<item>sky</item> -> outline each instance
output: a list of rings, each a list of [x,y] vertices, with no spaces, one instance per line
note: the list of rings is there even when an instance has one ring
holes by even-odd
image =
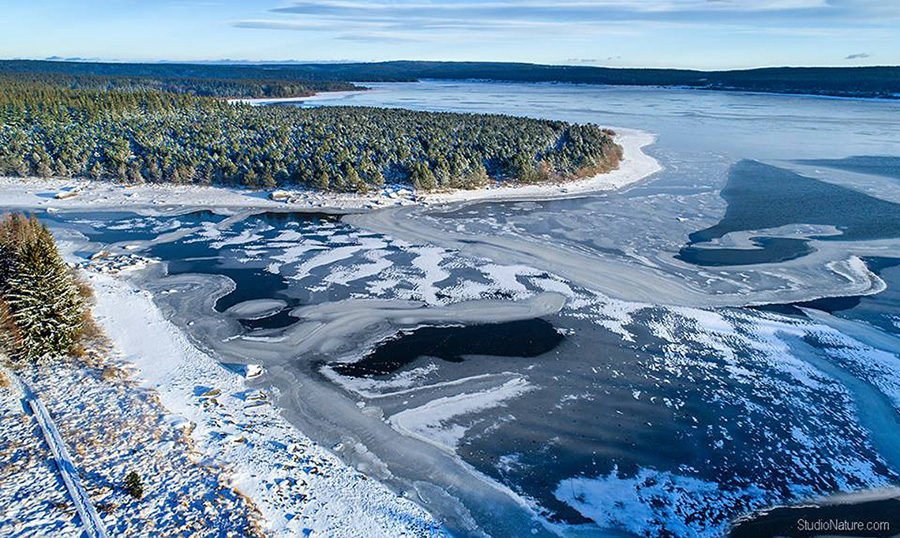
[[[376,61],[403,59],[433,60],[505,61],[622,67],[671,67],[721,69],[779,65],[900,65],[900,0],[339,0],[0,0],[0,58],[71,58],[120,61]]]

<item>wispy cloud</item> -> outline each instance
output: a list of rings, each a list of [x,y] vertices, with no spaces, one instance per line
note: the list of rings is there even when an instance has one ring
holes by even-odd
[[[326,21],[281,20],[261,19],[248,19],[233,23],[233,26],[239,28],[258,29],[281,30],[300,30],[329,29],[333,28],[333,23]]]
[[[866,59],[871,57],[872,55],[868,53],[853,53],[853,54],[846,55],[845,60],[847,60]]]
[[[590,34],[635,33],[635,28],[627,25],[640,22],[643,29],[656,24],[676,24],[695,27],[737,26],[750,31],[792,30],[803,31],[834,26],[836,21],[853,24],[883,24],[890,20],[900,23],[900,5],[889,7],[873,0],[564,0],[559,2],[547,0],[428,1],[416,0],[301,0],[271,10],[271,19],[243,20],[233,26],[244,28],[290,30],[333,30],[342,39],[354,39],[359,30],[378,28],[380,33],[369,33],[371,38],[382,34],[386,40],[415,40],[434,37],[435,32],[490,34],[498,38],[510,35],[526,38],[528,29],[562,33],[576,31]]]
[[[595,60],[576,63],[624,63],[620,54],[636,62],[634,50],[643,48],[643,62],[652,55],[638,40],[652,42],[659,36],[684,36],[683,43],[721,39],[731,36],[748,47],[753,39],[780,41],[760,62],[778,61],[788,40],[828,39],[835,50],[828,51],[832,58],[843,54],[834,44],[840,40],[844,49],[879,50],[873,41],[889,41],[900,29],[900,1],[867,0],[459,0],[294,0],[270,9],[263,16],[236,20],[231,26],[245,29],[294,31],[301,39],[307,36],[324,41],[392,44],[415,43],[446,45],[445,49],[423,47],[420,51],[458,50],[462,45],[471,48],[495,44],[509,53],[515,47],[534,48],[537,43],[547,43],[547,50],[555,48],[580,59],[583,51]],[[695,54],[724,58],[724,50],[709,51],[708,46]],[[372,48],[379,51],[392,50],[408,56],[411,47]],[[605,37],[633,38],[631,50],[623,44],[628,39],[604,40]],[[866,60],[863,55],[846,60]],[[661,48],[659,57],[667,56]],[[745,57],[753,55],[748,48]]]
[[[467,2],[369,1],[353,2],[342,0],[301,0],[287,6],[273,9],[275,13],[315,16],[330,16],[356,20],[389,18],[398,21],[409,18],[441,18],[506,21],[528,20],[549,21],[577,21],[590,20],[598,22],[621,20],[675,20],[699,16],[703,18],[725,18],[752,13],[758,16],[829,9],[833,6],[824,0],[758,0],[752,1],[724,0],[587,0],[554,2],[544,0]]]
[[[422,42],[428,39],[422,36],[415,36],[401,33],[381,32],[358,32],[360,33],[344,34],[336,38],[338,39],[349,41],[372,42],[392,42],[396,43],[411,42]]]

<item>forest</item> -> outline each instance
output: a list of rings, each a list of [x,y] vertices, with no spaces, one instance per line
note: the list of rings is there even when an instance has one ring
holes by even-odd
[[[268,79],[170,77],[118,75],[109,76],[99,75],[74,75],[47,73],[23,73],[13,74],[0,72],[0,83],[26,83],[59,86],[75,90],[122,90],[126,91],[149,90],[171,93],[181,93],[199,96],[230,98],[275,98],[311,96],[318,92],[360,90],[365,89],[349,82],[311,81]]]
[[[406,110],[347,107],[302,108],[291,106],[252,106],[200,95],[195,91],[163,91],[137,86],[127,89],[73,89],[71,85],[8,75],[0,77],[0,175],[83,178],[131,183],[156,182],[257,187],[302,186],[321,190],[365,192],[386,182],[410,184],[420,190],[479,187],[494,179],[529,183],[586,177],[617,167],[622,150],[613,140],[614,133],[596,126],[495,115],[418,112]]]
[[[606,85],[656,86],[727,91],[744,91],[862,97],[900,98],[900,67],[884,66],[858,67],[780,67],[719,71],[706,71],[679,69],[613,68],[584,65],[546,65],[523,63],[479,62],[394,61],[370,63],[198,64],[175,64],[171,63],[139,64],[10,60],[0,62],[0,74],[50,73],[60,75],[76,75],[212,79],[250,79],[278,81],[334,83],[340,81],[363,82],[394,82],[426,79],[508,81],[515,82],[553,82]]]

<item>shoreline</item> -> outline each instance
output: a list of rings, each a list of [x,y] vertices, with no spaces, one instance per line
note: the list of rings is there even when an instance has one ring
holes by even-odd
[[[662,90],[730,93],[750,95],[794,97],[884,103],[900,104],[900,94],[896,94],[892,97],[876,96],[862,96],[770,91],[733,88],[719,88],[683,86],[611,84],[601,84],[585,82],[550,81],[525,81],[507,80],[422,78],[414,81],[395,81],[360,83],[361,84],[402,84],[431,82],[444,83],[516,84],[542,86],[569,86],[643,90]],[[338,99],[374,90],[368,87],[364,90],[356,90],[325,92],[317,92],[308,97],[268,98],[238,98],[228,99],[228,103],[244,103],[254,105],[267,105],[283,103],[328,100],[334,98]]]
[[[86,210],[140,210],[159,211],[171,208],[296,211],[307,211],[338,214],[365,212],[392,207],[457,202],[527,200],[535,201],[578,197],[622,188],[653,175],[662,169],[658,161],[644,152],[644,148],[656,140],[656,134],[632,129],[618,129],[615,141],[623,147],[623,158],[618,168],[591,178],[566,182],[521,186],[505,186],[440,193],[416,193],[410,185],[390,185],[369,194],[320,192],[298,187],[285,186],[272,190],[254,190],[235,187],[159,184],[125,185],[106,180],[73,179],[0,176],[0,198],[4,209]],[[290,201],[269,199],[273,193],[283,193]]]
[[[271,105],[285,103],[299,103],[311,101],[325,100],[333,98],[343,98],[352,95],[360,94],[369,91],[369,88],[358,90],[350,90],[327,92],[316,92],[311,95],[306,96],[271,98],[231,98],[226,100],[230,104],[247,104],[253,106],[258,106]]]
[[[461,202],[520,201],[539,201],[580,197],[611,190],[618,190],[645,179],[663,170],[662,164],[642,150],[656,141],[657,135],[641,130],[621,128],[616,130],[615,142],[623,148],[623,157],[618,167],[610,171],[587,178],[560,182],[529,185],[510,185],[498,184],[494,186],[470,190],[456,190],[444,193],[424,193],[419,196],[425,204],[437,204]]]
[[[191,433],[197,449],[213,465],[224,465],[232,486],[245,495],[258,507],[265,520],[265,529],[270,536],[304,536],[317,533],[330,536],[377,538],[399,532],[419,536],[443,537],[448,535],[439,522],[417,503],[393,492],[380,482],[351,467],[288,422],[281,413],[278,397],[249,380],[259,376],[249,367],[228,366],[194,344],[186,333],[172,322],[154,301],[151,293],[138,287],[125,275],[113,276],[87,271],[85,275],[95,291],[97,319],[122,358],[139,370],[134,380],[157,392],[173,423],[189,421],[195,425]]]

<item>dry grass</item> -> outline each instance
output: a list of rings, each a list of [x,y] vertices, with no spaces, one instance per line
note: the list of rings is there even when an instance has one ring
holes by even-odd
[[[106,337],[99,325],[95,321],[89,310],[85,310],[82,319],[82,330],[81,335],[83,340],[89,341],[106,343]]]
[[[116,367],[111,365],[106,365],[102,370],[99,376],[101,380],[109,382],[123,380],[127,378],[127,374],[122,370]]]
[[[95,300],[93,289],[88,282],[84,280],[76,270],[72,268],[71,272],[72,278],[78,290],[79,294],[85,302],[87,304],[92,305]]]

